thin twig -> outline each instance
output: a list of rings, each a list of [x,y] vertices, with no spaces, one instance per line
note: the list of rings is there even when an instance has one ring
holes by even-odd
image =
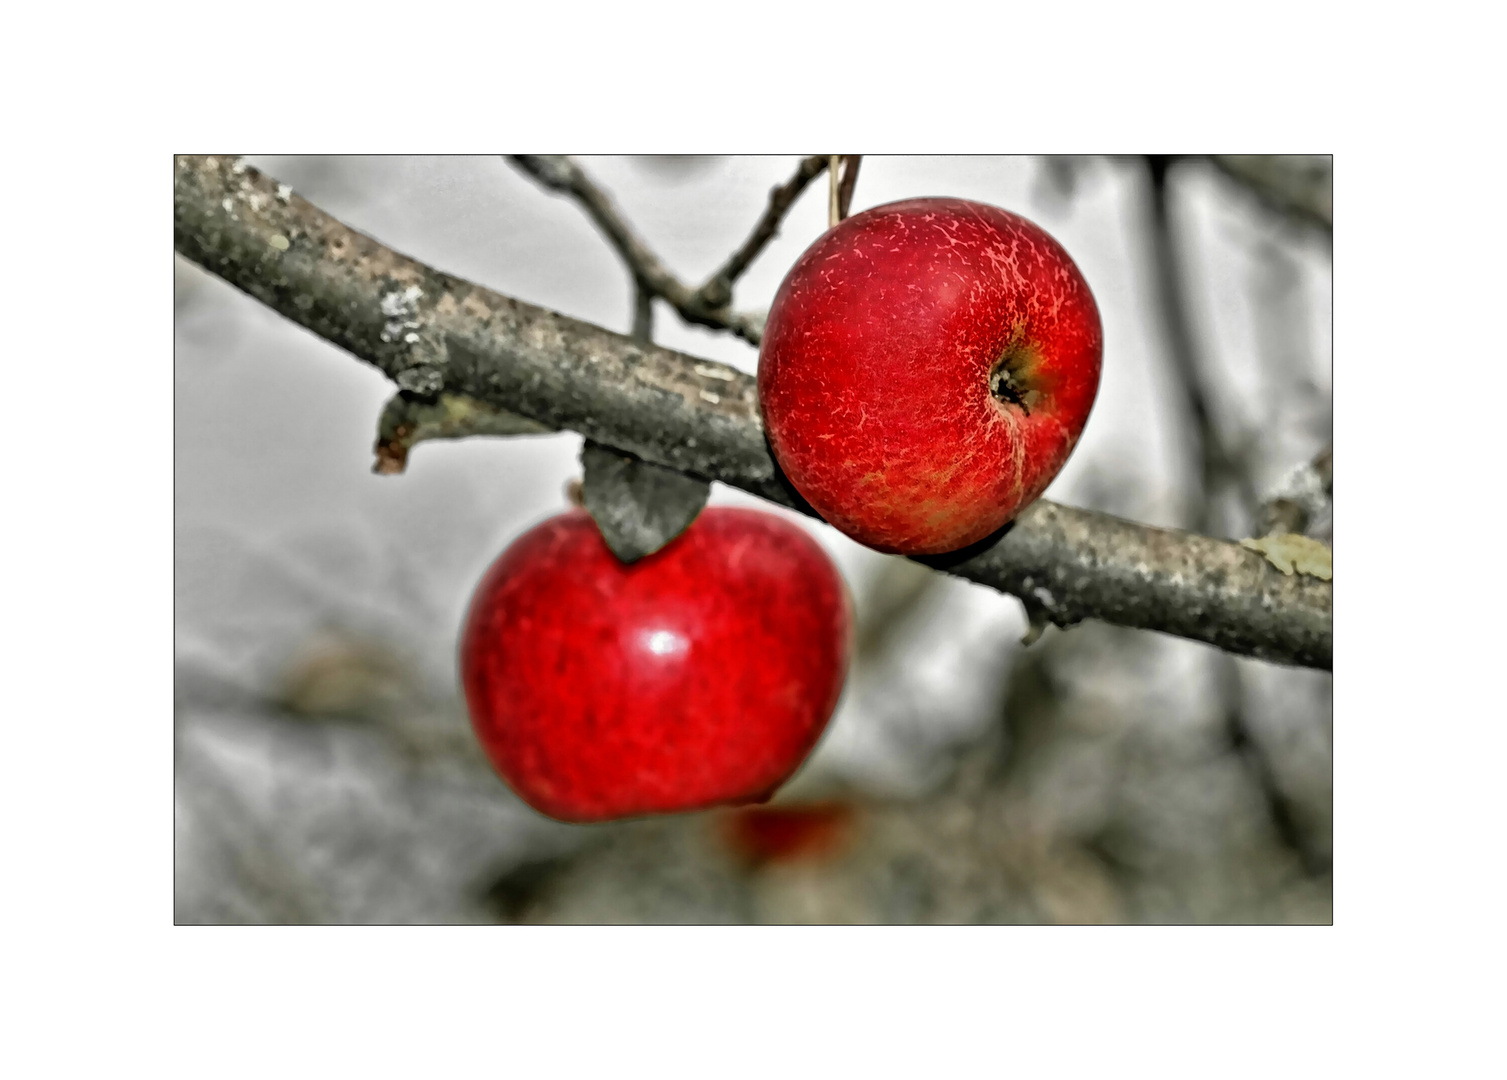
[[[579,166],[567,157],[556,155],[514,155],[510,159],[517,167],[550,190],[569,195],[579,202],[626,263],[637,285],[666,300],[686,322],[728,331],[755,345],[761,340],[763,319],[756,315],[733,312],[722,306],[714,307],[678,279],[631,229],[603,190],[590,180]]]
[[[421,264],[344,225],[236,158],[183,156],[175,164],[175,246],[177,251],[295,322],[376,367],[409,393],[430,400],[461,394],[552,429],[567,429],[655,464],[731,485],[810,514],[770,455],[759,416],[755,378],[735,368],[664,349],[504,296]],[[1283,575],[1258,554],[1237,544],[1038,500],[1006,530],[967,550],[924,561],[933,567],[1039,603],[1059,626],[1089,618],[1166,632],[1271,661],[1328,669],[1332,655],[1332,583],[1305,574]]]
[[[535,421],[465,395],[443,394],[431,400],[400,391],[388,401],[379,419],[373,472],[384,475],[400,474],[405,471],[409,451],[420,442],[438,439],[453,439],[477,436],[515,436],[547,433],[551,430]]]
[[[1280,483],[1274,495],[1261,507],[1257,517],[1259,535],[1268,536],[1279,533],[1306,534],[1327,503],[1332,499],[1333,484],[1332,467],[1333,447],[1331,441],[1312,460],[1297,467]]]
[[[775,236],[785,215],[810,182],[828,167],[826,156],[814,155],[803,159],[791,179],[771,190],[768,205],[749,237],[729,258],[726,263],[710,276],[697,292],[698,299],[710,308],[717,309],[731,302],[733,285]]]
[[[653,307],[654,293],[640,282],[635,282],[634,293],[634,314],[631,335],[635,340],[650,342],[653,337]]]

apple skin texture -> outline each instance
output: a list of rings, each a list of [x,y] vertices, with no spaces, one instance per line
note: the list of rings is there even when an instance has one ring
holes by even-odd
[[[772,514],[738,508],[708,508],[670,545],[630,566],[616,559],[585,510],[554,516],[517,539],[487,571],[475,592],[460,643],[461,674],[474,729],[494,766],[523,801],[550,817],[569,822],[592,822],[764,801],[792,774],[815,746],[839,700],[851,652],[852,619],[845,583],[825,552],[802,528]]]
[[[883,552],[934,555],[962,548],[992,534],[1041,494],[1066,461],[1087,420],[1099,383],[1103,335],[1098,310],[1085,280],[1063,248],[1038,226],[1003,209],[955,198],[921,198],[892,203],[859,213],[827,232],[800,257],[783,281],[771,308],[760,350],[758,389],[765,426],[774,456],[794,486],[824,519],[855,540]]]

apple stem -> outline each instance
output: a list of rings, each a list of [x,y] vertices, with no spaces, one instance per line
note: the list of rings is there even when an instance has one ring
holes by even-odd
[[[834,227],[848,216],[857,173],[863,155],[829,155],[827,159],[829,179],[829,229]]]
[[[834,227],[841,221],[839,194],[839,179],[841,155],[829,155],[828,160],[829,190],[829,229]]]

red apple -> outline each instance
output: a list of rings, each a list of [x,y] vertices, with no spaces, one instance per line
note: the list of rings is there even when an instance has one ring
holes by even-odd
[[[1099,382],[1102,335],[1097,307],[1079,270],[1061,246],[1032,222],[993,206],[952,198],[922,198],[888,204],[857,214],[828,231],[799,258],[777,291],[761,345],[757,385],[767,434],[775,457],[797,490],[822,517],[855,540],[887,553],[934,554],[962,548],[993,533],[1039,496],[1067,460],[1087,420]]]
[[[745,807],[731,812],[723,819],[721,832],[725,842],[741,860],[752,866],[822,861],[837,855],[851,841],[856,815],[853,806],[845,802],[828,801],[793,805]]]
[[[563,821],[586,822],[763,801],[796,770],[820,737],[839,699],[850,654],[851,616],[844,582],[824,550],[802,528],[778,516],[748,509],[708,508],[671,544],[629,566],[617,560],[588,514],[580,509],[554,517],[524,534],[488,569],[473,598],[461,642],[460,668],[473,726],[493,764],[513,789],[535,809]]]

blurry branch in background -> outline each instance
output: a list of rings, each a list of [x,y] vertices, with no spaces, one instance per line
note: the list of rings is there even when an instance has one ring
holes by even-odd
[[[1332,233],[1333,207],[1333,158],[1327,155],[1213,155],[1212,160],[1225,175],[1238,182],[1270,207],[1289,217]]]
[[[648,325],[650,316],[644,314],[653,296],[664,298],[687,322],[730,332],[757,346],[762,336],[762,319],[756,315],[735,312],[729,309],[732,284],[777,231],[779,219],[810,180],[826,166],[823,158],[805,159],[791,182],[771,194],[771,206],[745,245],[699,289],[692,290],[677,278],[631,229],[608,197],[571,158],[558,155],[514,155],[509,161],[548,189],[571,196],[583,207],[629,267],[636,287],[635,328]]]
[[[1149,243],[1156,268],[1157,302],[1167,339],[1168,354],[1184,397],[1196,446],[1192,453],[1201,477],[1200,491],[1189,496],[1191,528],[1204,533],[1216,531],[1218,502],[1230,489],[1237,495],[1243,522],[1255,518],[1256,534],[1303,533],[1332,497],[1332,442],[1309,461],[1289,472],[1272,499],[1260,506],[1253,471],[1256,433],[1227,417],[1215,417],[1215,390],[1208,362],[1200,362],[1201,352],[1195,344],[1186,277],[1180,261],[1178,233],[1172,215],[1168,178],[1176,158],[1152,155],[1146,157],[1151,184],[1151,226]]]
[[[754,378],[732,367],[664,349],[501,295],[414,261],[349,228],[236,158],[182,156],[175,167],[175,246],[177,251],[288,318],[378,368],[413,399],[443,403],[447,395],[474,400],[554,430],[571,429],[605,446],[702,479],[722,481],[785,506],[811,513],[780,474],[764,439]],[[930,566],[1035,602],[1057,626],[1094,618],[1129,627],[1158,630],[1267,660],[1328,669],[1332,653],[1332,584],[1304,574],[1285,575],[1237,544],[1038,500],[1000,533],[964,551],[921,560]]]
[[[888,557],[881,563],[876,579],[872,581],[857,609],[858,613],[855,655],[871,660],[880,656],[900,625],[923,605],[941,578],[916,562],[898,557]]]
[[[215,852],[213,875],[217,888],[213,921],[305,925],[329,921],[310,882],[300,872],[277,833],[258,824],[259,818],[237,792],[237,786],[210,755],[175,736],[175,797],[198,811],[194,816],[195,825],[209,833],[213,844],[202,844]]]
[[[651,341],[653,337],[653,307],[654,293],[642,283],[635,281],[634,288],[634,312],[631,335],[636,340]]]
[[[1035,159],[1037,171],[1033,189],[1033,201],[1054,206],[1057,211],[1063,212],[1068,209],[1080,186],[1086,171],[1096,159],[1069,155],[1046,155]]]
[[[1254,504],[1256,496],[1242,452],[1230,448],[1223,433],[1230,427],[1229,420],[1214,417],[1214,394],[1208,380],[1207,365],[1199,362],[1199,348],[1195,345],[1176,228],[1171,218],[1168,177],[1174,158],[1151,154],[1146,158],[1151,184],[1151,209],[1150,246],[1155,272],[1156,304],[1166,339],[1167,352],[1183,395],[1192,427],[1193,460],[1198,463],[1201,478],[1198,491],[1190,496],[1187,519],[1194,530],[1208,533],[1217,527],[1217,501],[1226,483],[1237,487],[1246,507]]]
[[[1257,521],[1257,535],[1268,536],[1284,533],[1305,534],[1332,499],[1332,464],[1333,448],[1330,442],[1311,461],[1303,463],[1290,472],[1278,487],[1275,495],[1262,506]]]
[[[1165,156],[1147,155],[1151,194],[1151,225],[1148,241],[1156,268],[1156,282],[1170,360],[1181,389],[1195,443],[1192,455],[1198,466],[1199,490],[1189,496],[1189,519],[1200,532],[1218,528],[1218,503],[1231,489],[1237,494],[1242,515],[1259,512],[1263,532],[1302,532],[1314,502],[1308,491],[1317,485],[1325,494],[1332,486],[1332,450],[1326,447],[1312,463],[1293,472],[1294,483],[1284,486],[1278,498],[1258,509],[1249,438],[1242,438],[1242,450],[1231,449],[1223,433],[1230,424],[1214,421],[1209,365],[1199,362],[1178,254],[1178,239],[1172,217],[1168,175],[1175,159]],[[1328,871],[1329,861],[1317,851],[1301,825],[1301,814],[1285,790],[1279,771],[1253,730],[1247,713],[1241,669],[1231,655],[1218,657],[1215,676],[1218,701],[1230,747],[1243,761],[1263,800],[1276,835],[1295,855],[1309,876]],[[1299,492],[1297,477],[1310,482]]]
[[[1304,873],[1311,878],[1332,870],[1332,860],[1319,849],[1305,824],[1300,804],[1288,794],[1281,772],[1253,729],[1245,708],[1243,681],[1239,668],[1233,658],[1222,657],[1216,674],[1224,716],[1225,734],[1232,752],[1240,757],[1253,784],[1264,802],[1269,820],[1278,839],[1296,858]]]

